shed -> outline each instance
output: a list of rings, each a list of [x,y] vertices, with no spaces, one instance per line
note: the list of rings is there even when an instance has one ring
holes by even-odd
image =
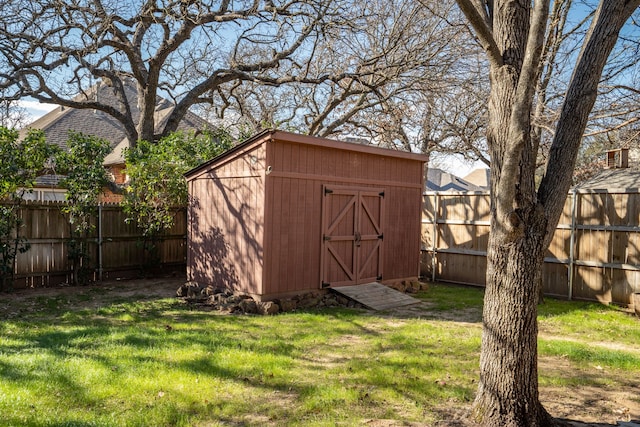
[[[416,280],[419,272],[421,212],[425,156],[407,152],[270,130],[256,135],[186,174],[189,189],[187,274],[190,280],[247,294],[262,300],[298,294],[333,286],[344,286],[380,281]]]

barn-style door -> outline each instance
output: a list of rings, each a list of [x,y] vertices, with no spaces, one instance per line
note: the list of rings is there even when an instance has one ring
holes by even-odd
[[[324,186],[322,213],[322,286],[340,286],[360,284],[382,279],[382,265],[383,235],[382,224],[384,200],[384,191],[377,189],[344,187],[336,186]]]

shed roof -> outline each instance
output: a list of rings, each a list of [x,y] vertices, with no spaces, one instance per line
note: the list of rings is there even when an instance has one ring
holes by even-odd
[[[248,148],[255,145],[258,145],[270,140],[278,140],[286,142],[291,142],[316,146],[383,156],[407,159],[424,162],[428,162],[428,157],[424,155],[420,154],[368,145],[317,137],[278,130],[266,130],[238,144],[231,149],[193,169],[185,173],[185,177],[189,179],[208,169],[215,164],[225,160],[230,159],[242,154]]]

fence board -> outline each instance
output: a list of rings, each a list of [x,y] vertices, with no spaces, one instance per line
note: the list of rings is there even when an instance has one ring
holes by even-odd
[[[543,290],[550,295],[626,305],[632,304],[632,293],[640,291],[640,193],[603,192],[577,191],[567,197],[559,223],[547,252],[542,272]],[[485,286],[485,278],[490,212],[490,201],[488,192],[429,192],[425,194],[422,224],[422,257],[421,274],[437,280]],[[572,216],[574,196],[576,216]]]
[[[20,230],[20,235],[25,237],[30,247],[28,251],[17,256],[16,279],[15,287],[33,287],[50,286],[70,281],[71,268],[68,257],[68,247],[70,239],[70,228],[67,220],[61,209],[65,203],[57,202],[26,202],[21,206],[20,213],[24,225]],[[142,236],[135,224],[125,222],[126,216],[120,205],[106,205],[101,207],[94,220],[96,227],[90,234],[87,248],[88,258],[88,267],[92,270],[93,278],[97,279],[104,273],[104,278],[117,277],[138,272],[145,262],[145,255],[141,244]],[[159,261],[156,265],[151,266],[154,270],[166,268],[184,268],[186,261],[186,210],[177,208],[174,226],[157,241]]]

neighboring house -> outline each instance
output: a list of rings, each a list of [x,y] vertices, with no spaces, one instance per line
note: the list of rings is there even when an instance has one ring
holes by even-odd
[[[635,193],[640,192],[640,158],[636,150],[622,149],[612,150],[606,151],[606,160],[607,168],[598,173],[590,179],[577,186],[576,189],[581,190],[616,192]]]
[[[22,199],[36,201],[64,201],[66,198],[66,190],[59,187],[59,183],[64,176],[59,175],[48,174],[42,175],[36,178],[35,187],[25,192],[22,196]]]
[[[125,183],[126,177],[124,170],[124,163],[123,150],[131,145],[126,135],[122,124],[104,112],[92,109],[76,109],[60,106],[36,120],[21,131],[21,138],[25,135],[28,129],[40,129],[44,131],[47,142],[65,149],[69,131],[75,131],[105,139],[111,143],[112,151],[105,159],[104,164],[109,171],[112,181],[116,184],[120,185]],[[64,191],[56,187],[60,179],[54,176],[44,176],[38,178],[36,188],[29,198],[36,200],[58,200]],[[79,97],[94,97],[102,103],[116,102],[111,86],[103,84],[98,84]],[[155,116],[156,129],[162,129],[175,105],[167,100],[159,97],[156,107]],[[212,125],[191,112],[187,112],[179,127],[179,130],[201,130]],[[128,100],[134,121],[138,119],[140,112],[137,106],[137,97],[135,86],[126,86]],[[106,190],[103,201],[119,201],[121,197]]]
[[[490,169],[486,168],[476,168],[462,179],[468,182],[479,187],[484,190],[489,190],[490,178]]]
[[[605,169],[589,180],[577,186],[578,190],[608,191],[609,192],[620,191],[628,193],[633,192],[640,192],[640,168],[629,168],[620,169],[622,168]]]
[[[427,172],[426,189],[428,191],[481,191],[485,188],[480,187],[454,175],[437,168],[428,168]]]

